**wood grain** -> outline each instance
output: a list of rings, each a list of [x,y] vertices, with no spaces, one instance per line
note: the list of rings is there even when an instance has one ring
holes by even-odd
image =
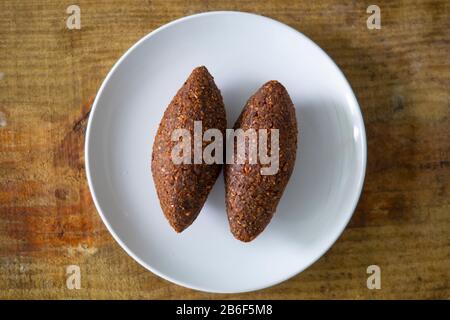
[[[368,3],[361,1],[198,1],[108,1],[86,0],[76,1],[81,9],[81,30],[68,30],[65,25],[66,9],[72,2],[51,0],[31,1],[1,0],[0,5],[0,170],[0,298],[113,298],[231,298],[260,299],[345,298],[354,299],[403,298],[450,299],[450,47],[450,3],[446,0],[409,2],[376,1],[381,10],[382,30],[368,30],[366,24]],[[363,110],[368,140],[368,167],[363,195],[349,227],[327,254],[305,272],[277,286],[252,293],[227,295],[208,294],[179,287],[159,278],[138,265],[117,245],[101,222],[92,202],[86,181],[83,149],[86,120],[92,100],[109,69],[132,44],[156,27],[182,16],[209,10],[237,10],[254,12],[280,20],[309,36],[331,55],[349,79]],[[65,272],[69,264],[79,264],[82,274],[82,290],[67,290]],[[382,290],[368,290],[366,268],[374,263],[382,269]]]

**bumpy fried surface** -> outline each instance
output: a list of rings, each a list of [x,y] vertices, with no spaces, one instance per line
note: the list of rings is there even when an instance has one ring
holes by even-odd
[[[210,191],[214,184],[221,170],[222,164],[173,164],[171,156],[172,148],[179,142],[171,142],[172,130],[183,128],[187,129],[191,132],[192,142],[191,154],[193,160],[193,153],[194,121],[202,121],[203,132],[210,128],[218,128],[224,135],[226,128],[226,114],[221,94],[208,70],[204,66],[194,69],[189,77],[177,93],[167,108],[162,119],[154,141],[151,165],[152,173],[160,204],[165,216],[176,232],[181,232],[195,220],[204,204]]]
[[[256,129],[279,129],[279,171],[274,175],[261,175],[260,167],[268,167],[259,163],[259,157],[257,164],[251,164],[247,162],[243,164],[226,164],[225,169],[225,179],[227,214],[231,231],[235,238],[244,242],[248,242],[254,239],[264,230],[271,220],[274,214],[293,170],[296,157],[298,131],[294,107],[288,93],[282,84],[276,81],[269,81],[260,88],[247,102],[233,129],[240,128],[244,130],[251,128]],[[270,147],[271,136],[269,134],[268,145]],[[235,143],[235,153],[237,147]]]

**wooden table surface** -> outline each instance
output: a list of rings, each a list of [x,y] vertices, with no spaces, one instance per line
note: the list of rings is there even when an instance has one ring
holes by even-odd
[[[118,1],[79,0],[75,3],[81,8],[81,30],[69,30],[66,25],[68,1],[42,0],[1,0],[0,9],[0,298],[152,298],[259,298],[263,299],[344,298],[354,299],[403,298],[450,298],[450,27],[450,1],[375,1],[381,9],[381,30],[369,30],[366,25],[368,1],[229,1],[180,1]],[[92,100],[108,71],[120,56],[140,38],[159,26],[182,16],[210,10],[236,10],[254,12],[274,18],[295,28],[308,36],[329,53],[344,72],[358,97],[364,116],[368,141],[368,164],[364,192],[350,224],[334,246],[315,264],[299,275],[279,285],[253,293],[221,295],[198,292],[172,284],[148,272],[125,253],[108,233],[94,207],[86,181],[83,150],[86,121]],[[66,286],[66,265],[80,265],[81,273],[81,290],[69,290]],[[381,269],[381,290],[369,290],[366,285],[368,265],[378,265]]]

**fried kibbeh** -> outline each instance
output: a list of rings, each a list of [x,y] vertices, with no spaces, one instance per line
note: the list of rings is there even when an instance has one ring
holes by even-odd
[[[182,232],[196,219],[221,171],[222,164],[207,164],[203,162],[199,164],[176,164],[172,161],[171,152],[177,141],[171,141],[172,134],[175,129],[188,129],[192,137],[194,133],[194,121],[201,121],[203,133],[210,128],[217,128],[224,136],[226,128],[226,115],[222,96],[213,79],[206,67],[202,66],[194,69],[188,78],[167,107],[159,126],[153,145],[151,165],[152,174],[162,211],[170,224],[176,232]],[[191,155],[194,147],[192,143]]]
[[[231,231],[235,238],[244,242],[252,241],[264,230],[271,220],[293,171],[296,157],[298,131],[294,105],[285,87],[277,81],[269,81],[260,88],[247,102],[234,127],[235,130],[240,128],[244,130],[253,129],[257,130],[262,129],[278,129],[279,139],[279,165],[276,174],[262,175],[261,168],[266,167],[258,160],[256,164],[252,164],[248,161],[241,164],[236,163],[226,164],[224,170],[227,214]],[[236,153],[236,144],[234,149]]]

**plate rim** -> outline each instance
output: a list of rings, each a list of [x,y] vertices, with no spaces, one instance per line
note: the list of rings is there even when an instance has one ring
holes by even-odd
[[[84,153],[85,157],[85,169],[90,193],[96,209],[108,231],[124,251],[140,265],[154,274],[177,285],[203,292],[225,294],[242,293],[255,291],[271,287],[286,281],[306,270],[320,259],[333,246],[343,233],[354,213],[362,193],[366,174],[367,158],[367,150],[366,131],[361,108],[353,89],[342,71],[333,59],[318,45],[308,37],[299,31],[288,25],[272,18],[254,13],[239,11],[230,11],[223,10],[219,11],[211,11],[198,13],[175,19],[159,27],[145,35],[132,45],[113,65],[107,74],[98,90],[91,108],[87,124]],[[339,73],[349,88],[351,93],[351,103],[356,106],[356,122],[360,129],[361,144],[362,146],[361,173],[358,179],[357,193],[355,193],[351,209],[342,228],[319,255],[309,263],[293,272],[280,279],[266,283],[262,285],[242,290],[219,290],[212,288],[202,287],[183,281],[177,280],[157,270],[144,261],[129,248],[121,239],[110,224],[99,203],[93,185],[89,160],[92,152],[90,148],[91,132],[93,124],[93,117],[96,111],[101,96],[106,85],[117,68],[128,56],[133,51],[144,42],[156,34],[171,26],[182,23],[188,20],[199,18],[204,16],[219,15],[239,15],[257,18],[276,25],[280,26],[302,38],[321,51],[329,59],[332,64],[334,69]]]

